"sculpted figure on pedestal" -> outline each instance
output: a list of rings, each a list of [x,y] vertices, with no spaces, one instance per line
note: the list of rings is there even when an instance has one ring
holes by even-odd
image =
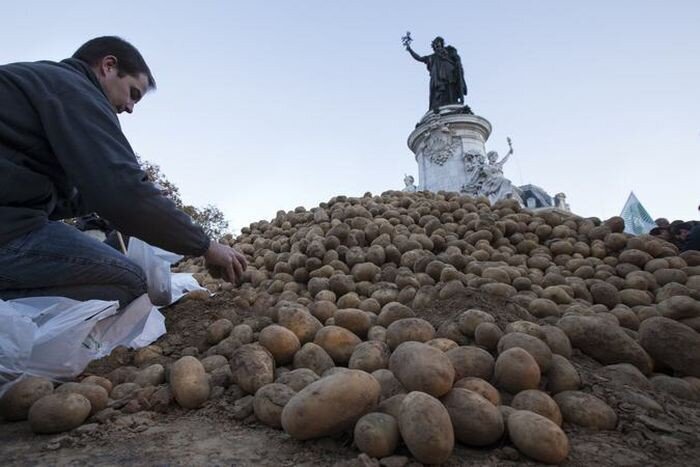
[[[503,173],[503,167],[513,153],[512,144],[508,137],[509,151],[499,162],[499,157],[497,151],[489,151],[486,156],[486,160],[482,154],[468,154],[464,155],[465,170],[467,177],[467,182],[462,186],[462,191],[473,196],[487,196],[492,204],[501,199],[512,198],[521,201],[510,180],[505,177]]]
[[[412,40],[409,32],[402,40],[406,49],[415,60],[425,63],[430,74],[429,109],[437,113],[441,106],[453,104],[463,104],[467,89],[460,57],[455,47],[445,46],[444,39],[438,36],[431,43],[434,53],[426,56],[421,56],[412,50],[410,44]]]
[[[414,184],[415,180],[413,176],[411,175],[405,175],[404,179],[405,187],[402,191],[407,192],[416,192],[417,188]]]

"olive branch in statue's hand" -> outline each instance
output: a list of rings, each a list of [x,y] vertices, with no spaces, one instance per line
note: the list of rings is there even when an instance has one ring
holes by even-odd
[[[411,31],[407,31],[405,36],[402,37],[401,40],[405,48],[410,48],[410,45],[413,40],[411,37],[410,32]]]

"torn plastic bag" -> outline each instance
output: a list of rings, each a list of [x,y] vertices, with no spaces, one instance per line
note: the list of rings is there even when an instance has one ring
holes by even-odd
[[[169,252],[153,246],[135,237],[130,237],[126,256],[140,266],[146,274],[148,290],[148,295],[152,303],[159,306],[164,306],[170,304],[172,295],[171,288],[171,275],[170,268],[171,264],[176,262],[183,258],[182,256]]]
[[[36,297],[7,301],[0,300],[0,383],[4,383],[23,373],[54,378],[70,377],[82,371],[89,361],[85,361],[82,345],[98,321],[114,315],[117,311],[118,303],[96,300],[82,302],[60,297]]]

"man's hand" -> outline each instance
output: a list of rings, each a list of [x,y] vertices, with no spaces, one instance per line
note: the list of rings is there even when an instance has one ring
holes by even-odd
[[[247,267],[247,262],[243,254],[228,246],[219,243],[215,241],[211,241],[209,248],[204,255],[205,263],[207,268],[213,276],[222,275],[225,281],[236,284],[241,278],[243,273]]]

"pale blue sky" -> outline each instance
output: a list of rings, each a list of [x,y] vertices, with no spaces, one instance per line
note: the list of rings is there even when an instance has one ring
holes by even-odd
[[[91,37],[109,34],[124,36],[142,51],[158,82],[158,90],[137,105],[134,114],[120,116],[126,134],[135,150],[160,166],[190,204],[218,204],[236,230],[256,220],[273,218],[278,209],[311,208],[339,193],[352,196],[403,188],[403,173],[418,175],[416,163],[406,144],[407,137],[427,109],[428,75],[423,65],[410,59],[399,39],[410,29],[417,53],[428,54],[433,36],[441,35],[462,55],[469,92],[467,103],[495,127],[486,148],[506,152],[506,137],[511,135],[516,153],[504,171],[516,184],[533,183],[553,193],[565,191],[573,211],[583,216],[617,216],[632,189],[653,217],[696,218],[700,194],[700,2],[692,1],[454,1],[347,1],[228,1],[69,1],[27,1],[2,4],[0,63],[65,58]]]

